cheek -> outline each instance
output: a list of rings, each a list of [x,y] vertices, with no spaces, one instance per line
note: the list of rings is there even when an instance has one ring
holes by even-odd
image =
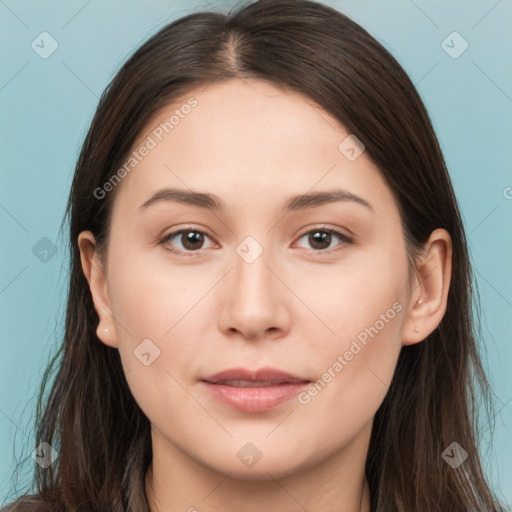
[[[125,246],[121,257],[117,256],[114,249],[111,253],[111,261],[119,264],[109,263],[109,295],[113,314],[115,318],[119,349],[126,375],[131,374],[132,383],[135,384],[134,378],[149,379],[145,384],[149,386],[155,372],[160,373],[165,368],[172,372],[175,367],[184,367],[194,348],[194,337],[184,331],[194,313],[192,307],[200,298],[199,292],[205,293],[201,287],[196,285],[190,273],[186,274],[177,265],[174,269],[164,261],[157,263],[149,261],[142,251]],[[197,283],[202,282],[199,275]],[[141,380],[137,385],[145,383]]]
[[[180,384],[186,382],[189,377],[184,370],[191,367],[198,350],[196,344],[197,340],[190,328],[199,308],[191,308],[205,292],[201,286],[190,286],[191,273],[185,274],[177,266],[170,272],[170,265],[165,268],[149,264],[141,255],[125,253],[121,263],[115,267],[110,266],[109,279],[109,292],[113,312],[115,316],[119,350],[124,370],[132,395],[147,417],[157,422],[160,417],[163,424],[171,418],[176,418],[178,422],[194,413],[194,402]]]
[[[126,327],[126,331],[121,330],[120,334],[125,336],[128,332],[135,342],[138,338],[149,338],[162,339],[167,335],[194,304],[198,302],[207,289],[206,286],[210,281],[208,270],[197,266],[193,269],[171,263],[163,249],[158,247],[142,250],[136,246],[132,248],[125,246],[122,257],[117,259],[120,263],[112,266],[109,272],[109,293],[113,312],[118,320]],[[112,251],[112,261],[116,261],[116,252]]]
[[[397,309],[405,309],[405,303],[408,278],[406,250],[397,240],[396,244],[373,243],[371,248],[351,252],[343,261],[328,268],[322,266],[312,267],[301,273],[307,277],[300,280],[295,279],[294,291],[303,299],[311,311],[308,317],[314,317],[317,334],[312,340],[315,345],[328,353],[333,349],[342,349],[360,334],[360,340],[364,343],[366,330],[377,324],[378,331],[387,332],[382,338],[396,337],[402,324],[402,315],[397,314]]]
[[[363,260],[360,267],[346,274],[344,283],[339,286],[339,290],[324,300],[324,311],[336,335],[324,336],[320,344],[317,339],[308,349],[314,359],[314,365],[318,370],[317,379],[298,400],[314,416],[324,417],[334,430],[344,425],[347,436],[356,435],[357,431],[373,417],[384,399],[392,379],[401,347],[401,334],[405,311],[407,266],[406,257],[392,251],[386,256],[381,256],[380,261],[373,260],[374,266],[365,266]]]

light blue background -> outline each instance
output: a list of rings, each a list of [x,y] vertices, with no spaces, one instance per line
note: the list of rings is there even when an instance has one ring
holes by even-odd
[[[0,213],[1,247],[0,294],[1,349],[0,380],[0,501],[9,490],[15,462],[30,457],[33,447],[32,418],[38,389],[46,363],[62,339],[67,260],[65,240],[57,239],[77,155],[101,93],[123,61],[151,34],[168,22],[200,8],[211,9],[206,2],[164,1],[38,1],[0,0],[0,44],[1,66],[0,93],[1,166]],[[511,199],[506,198],[503,191],[512,185],[512,103],[511,42],[512,3],[507,0],[463,1],[333,0],[325,2],[351,16],[392,52],[412,78],[426,104],[443,149],[463,215],[480,292],[483,316],[484,361],[497,398],[496,429],[492,446],[488,429],[483,436],[482,449],[488,479],[506,502],[512,504],[512,395],[510,372],[512,358]],[[30,48],[33,40],[45,30],[58,42],[58,49],[45,61]],[[458,31],[470,46],[458,59],[452,59],[440,45],[451,32]],[[34,255],[31,248],[44,236],[57,244],[57,254],[45,264]],[[22,485],[32,473],[33,461],[29,458],[19,479]],[[237,2],[209,2],[219,9]]]

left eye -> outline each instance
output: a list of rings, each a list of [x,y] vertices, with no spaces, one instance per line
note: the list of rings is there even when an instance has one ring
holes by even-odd
[[[309,231],[302,235],[299,240],[300,240],[306,237],[308,241],[314,249],[318,249],[319,250],[314,252],[330,252],[331,248],[329,246],[334,238],[338,238],[344,243],[352,243],[352,240],[348,237],[341,233],[336,230],[327,228],[317,228]]]

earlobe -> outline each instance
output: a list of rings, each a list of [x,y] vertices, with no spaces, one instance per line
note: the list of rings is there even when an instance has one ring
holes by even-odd
[[[409,345],[421,342],[437,328],[446,311],[449,287],[450,287],[452,264],[452,248],[451,237],[446,230],[439,228],[432,232],[421,256],[417,259],[415,276],[411,284],[410,297],[407,314],[402,333],[402,345]]]
[[[89,231],[82,231],[78,238],[78,242],[83,272],[88,282],[95,309],[99,319],[99,321],[96,332],[99,339],[108,346],[117,347],[118,345],[115,327],[107,287],[107,283],[105,271],[98,254],[96,250],[96,243],[94,235]]]

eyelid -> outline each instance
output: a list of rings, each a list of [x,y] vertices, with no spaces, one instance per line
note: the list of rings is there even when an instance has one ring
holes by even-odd
[[[328,225],[324,224],[314,226],[310,226],[297,236],[296,241],[313,232],[318,231],[322,231],[327,232],[336,236],[341,240],[341,243],[329,249],[320,250],[310,249],[305,249],[317,255],[326,255],[337,250],[340,245],[352,244],[354,241],[353,237],[343,233],[340,228],[329,227]],[[175,254],[184,255],[188,257],[192,257],[200,255],[204,249],[199,249],[195,251],[185,251],[173,249],[170,249],[166,244],[169,240],[185,232],[189,231],[204,234],[213,241],[213,238],[206,229],[198,228],[191,226],[187,226],[170,232],[162,237],[159,237],[159,244],[163,245],[165,249]]]
[[[177,249],[172,249],[167,246],[167,242],[171,239],[176,237],[184,232],[190,231],[200,233],[205,235],[213,241],[213,238],[208,231],[202,228],[197,228],[193,226],[187,226],[170,232],[162,237],[159,237],[158,244],[163,245],[166,250],[175,254],[182,255],[189,257],[199,256],[204,249],[200,249],[196,251],[184,251]]]
[[[343,232],[341,228],[330,226],[326,224],[319,224],[317,225],[310,226],[301,233],[297,238],[300,238],[306,234],[310,233],[312,231],[325,231],[330,232],[336,234],[345,239],[352,241],[354,240],[352,236]]]
[[[318,225],[309,227],[297,237],[297,241],[312,232],[318,231],[322,231],[327,232],[336,236],[342,241],[335,246],[329,249],[319,250],[309,249],[308,251],[320,256],[324,255],[328,255],[333,252],[338,250],[340,246],[354,243],[354,238],[346,234],[339,228],[330,227],[325,224]]]

